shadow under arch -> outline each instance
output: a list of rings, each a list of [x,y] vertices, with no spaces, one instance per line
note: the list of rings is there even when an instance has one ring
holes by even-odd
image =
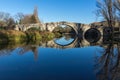
[[[91,28],[87,30],[84,35],[83,35],[86,40],[91,43],[95,43],[100,40],[101,36],[101,32],[97,29],[95,28]]]
[[[76,42],[78,38],[77,37],[76,35],[74,39],[73,37],[73,41],[67,44],[63,45],[56,42],[56,39],[54,39],[54,43],[58,45],[63,47],[68,46],[72,44],[74,44],[74,42]]]

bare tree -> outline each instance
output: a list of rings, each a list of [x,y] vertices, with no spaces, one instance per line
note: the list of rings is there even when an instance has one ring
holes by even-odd
[[[115,0],[114,3],[115,8],[117,9],[117,14],[116,12],[117,18],[117,20],[120,21],[120,0]]]
[[[25,15],[23,19],[21,19],[21,24],[30,24],[31,20],[31,15]]]
[[[6,29],[12,29],[13,28],[15,24],[15,20],[14,19],[9,13],[1,12],[0,13],[0,27]]]
[[[114,0],[97,0],[97,8],[98,6],[97,15],[98,15],[103,17],[105,21],[107,21],[109,28],[110,26],[113,31],[114,23],[116,20],[116,9],[113,4]]]
[[[24,15],[24,17],[25,18],[21,19],[21,24],[32,24],[37,23],[36,17],[33,15]]]
[[[9,13],[1,12],[0,13],[0,26],[3,27],[8,27],[8,25],[10,18],[12,18]]]
[[[15,26],[15,22],[13,18],[9,18],[8,22],[7,20],[7,25],[9,28],[13,28]]]
[[[4,16],[4,21],[7,22],[8,22],[11,17],[9,13],[5,13]]]
[[[0,21],[2,21],[4,17],[4,12],[0,12]]]
[[[1,21],[5,21],[6,23],[7,19],[8,21],[10,17],[11,17],[9,13],[1,12],[0,13],[0,19]]]
[[[117,9],[118,10],[120,11],[120,0],[115,0],[114,3],[114,5]]]
[[[22,13],[17,13],[15,16],[15,17],[19,23],[20,24],[21,24],[21,20],[26,16]]]

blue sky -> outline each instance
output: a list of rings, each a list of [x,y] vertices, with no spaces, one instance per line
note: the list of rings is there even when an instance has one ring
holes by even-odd
[[[49,22],[66,21],[72,22],[85,23],[89,23],[94,22],[96,21],[96,17],[94,11],[95,13],[96,7],[96,0],[0,0],[0,11],[7,12],[13,15],[14,15],[19,12],[21,12],[25,14],[28,14],[33,13],[34,6],[38,6],[39,16],[40,20],[43,22]]]

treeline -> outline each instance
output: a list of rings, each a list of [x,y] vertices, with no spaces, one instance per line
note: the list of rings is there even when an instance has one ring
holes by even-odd
[[[37,23],[37,22],[36,18],[34,14],[30,15],[26,15],[22,13],[17,13],[16,15],[12,16],[11,17],[10,13],[2,12],[0,12],[0,29],[12,29],[16,26],[14,25],[21,24],[28,24]]]

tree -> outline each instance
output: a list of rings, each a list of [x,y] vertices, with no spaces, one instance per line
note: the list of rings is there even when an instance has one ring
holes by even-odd
[[[11,17],[9,13],[1,12],[0,13],[0,21],[5,21],[6,23],[8,19],[9,21],[10,16]]]
[[[0,21],[2,21],[4,17],[4,12],[0,12]]]
[[[0,13],[0,27],[8,27],[9,25],[8,26],[9,22],[10,20],[11,22],[11,18],[12,18],[9,13],[1,12]]]
[[[33,24],[37,23],[37,20],[35,16],[33,15],[24,15],[24,18],[20,20],[21,24]]]
[[[31,20],[31,15],[25,15],[23,19],[21,19],[21,24],[30,24]]]
[[[113,31],[113,28],[114,24],[113,24],[116,20],[116,9],[113,4],[114,2],[114,0],[97,0],[97,8],[98,6],[97,15],[98,15],[103,17],[105,21],[107,21],[109,28],[110,26]]]
[[[5,26],[5,22],[4,21],[0,21],[0,27],[4,27]]]
[[[4,21],[7,23],[11,17],[9,13],[5,13],[4,16]]]
[[[120,0],[115,0],[114,3],[115,8],[118,8],[116,9],[120,11]]]
[[[120,21],[120,0],[115,0],[114,3],[114,5],[117,10],[117,20]]]
[[[108,27],[111,29],[106,33],[109,34],[108,38],[110,38],[108,39],[113,41],[114,33],[114,28],[116,20],[116,7],[115,9],[113,2],[114,4],[115,0],[97,0],[97,4],[98,10],[97,11],[97,15],[99,15],[103,17],[106,22],[107,20]]]
[[[33,14],[30,19],[31,20],[30,23],[37,23],[37,22],[36,18]]]
[[[13,18],[9,18],[8,22],[7,23],[8,27],[13,28],[15,24],[15,22]]]
[[[64,28],[60,26],[56,27],[53,31],[55,33],[64,33]]]
[[[22,13],[17,13],[15,16],[15,17],[17,20],[19,24],[21,24],[21,20],[26,16]]]

